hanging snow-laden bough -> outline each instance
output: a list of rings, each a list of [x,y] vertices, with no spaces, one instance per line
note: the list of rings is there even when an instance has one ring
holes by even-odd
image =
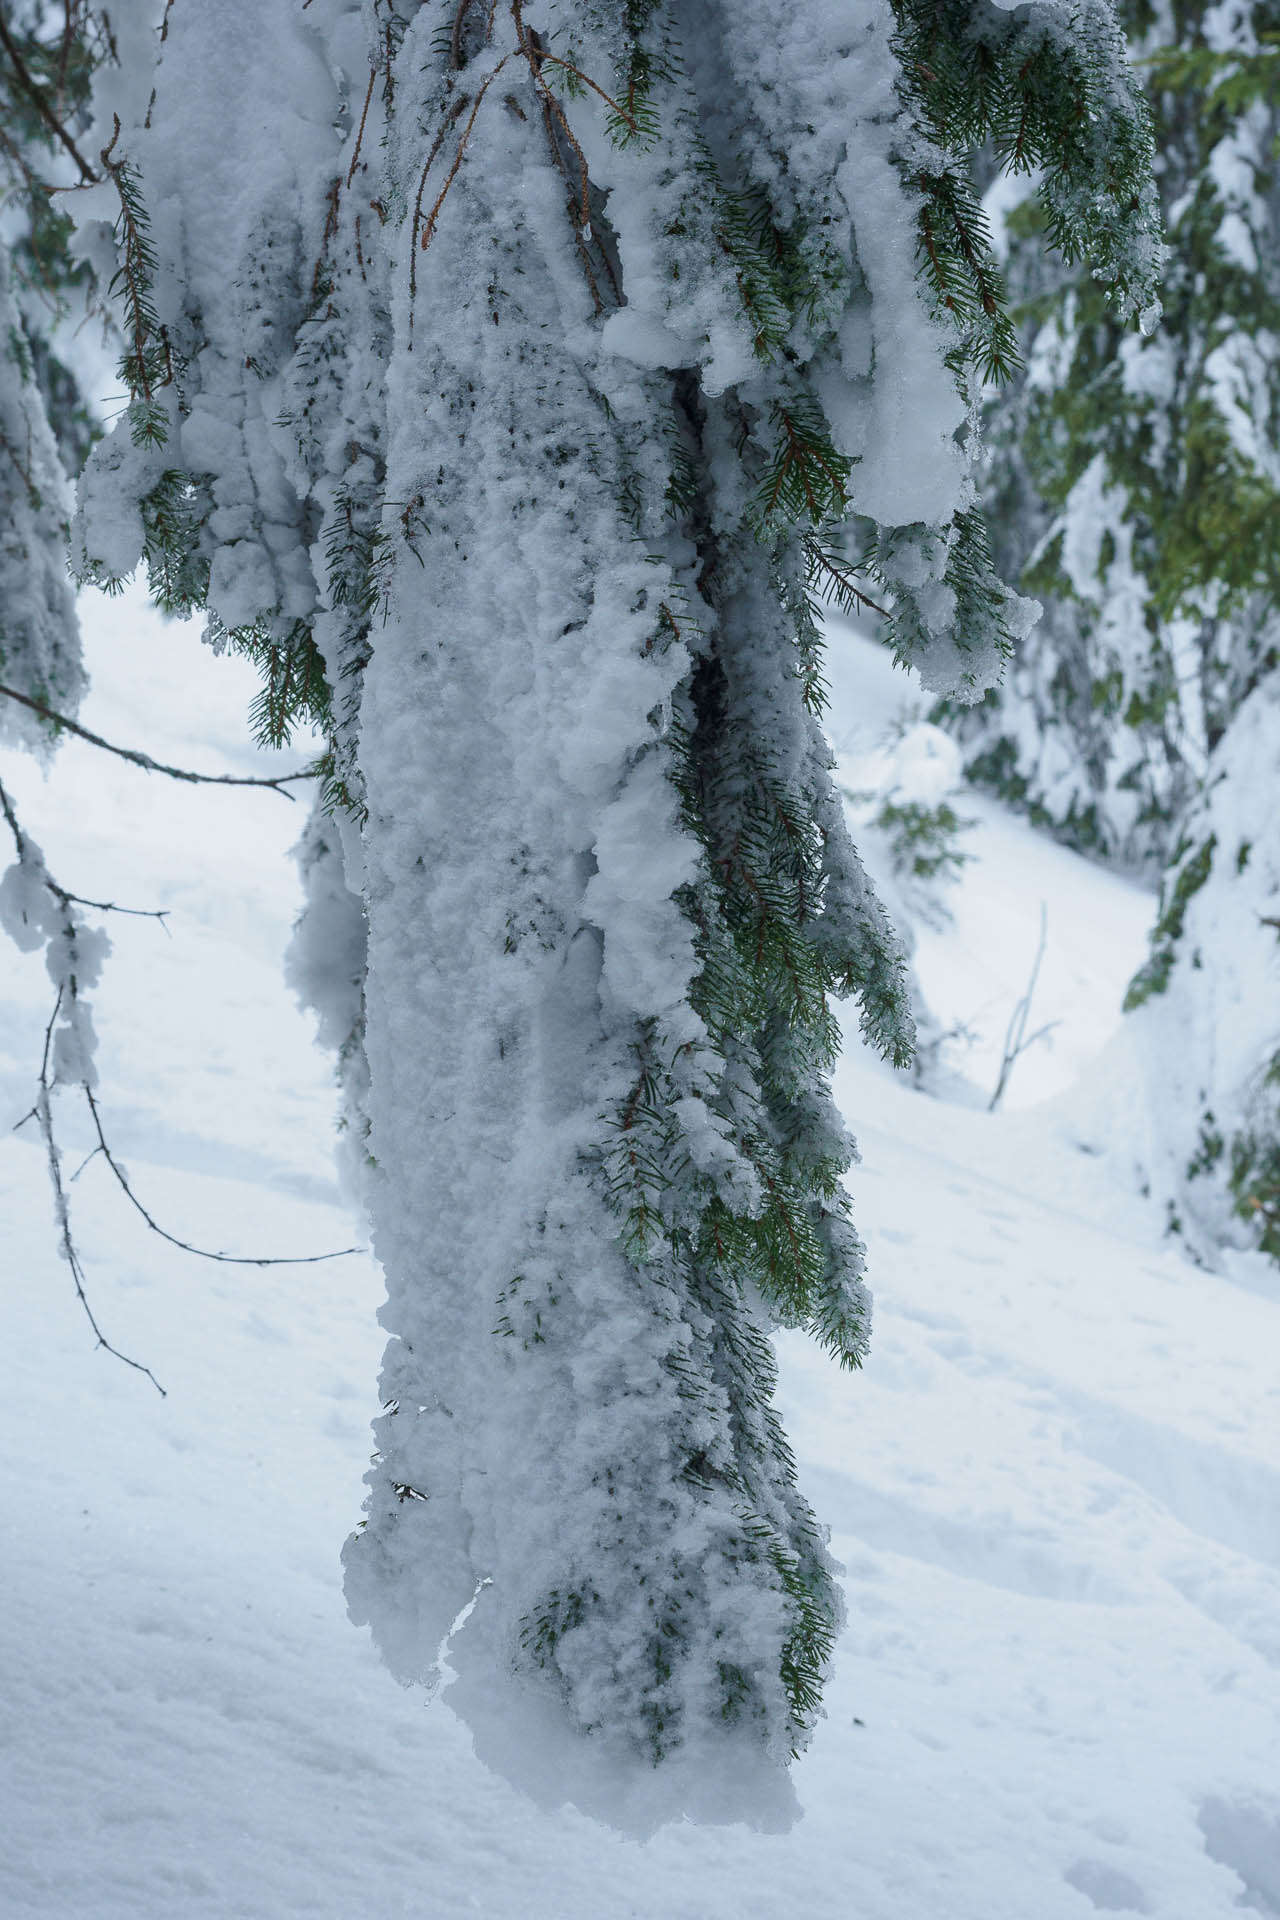
[[[349,1119],[388,1287],[389,1343],[366,1519],[346,1550],[348,1601],[404,1680],[428,1680],[447,1640],[452,1704],[491,1763],[541,1797],[568,1798],[638,1829],[670,1816],[787,1819],[787,1762],[809,1739],[843,1611],[833,1568],[773,1407],[772,1325],[807,1326],[846,1367],[863,1359],[869,1310],[842,1178],[853,1151],[829,1095],[837,995],[857,995],[868,1041],[901,1063],[913,1045],[899,947],[850,845],[823,735],[818,591],[855,601],[869,574],[896,647],[935,687],[980,693],[1032,613],[994,578],[973,504],[969,378],[1008,357],[999,280],[963,165],[969,142],[989,138],[1042,177],[1061,243],[1092,246],[1124,312],[1150,304],[1156,263],[1147,135],[1109,8],[750,0],[211,0],[172,10],[146,127],[127,123],[113,156],[130,215],[103,200],[164,363],[86,471],[77,538],[82,571],[110,582],[145,558],[163,605],[207,609],[211,638],[261,662],[269,737],[310,719],[326,736],[327,795],[301,850],[312,901],[293,960],[341,1051]]]

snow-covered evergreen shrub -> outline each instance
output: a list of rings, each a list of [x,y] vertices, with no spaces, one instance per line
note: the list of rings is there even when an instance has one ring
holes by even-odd
[[[884,842],[883,861],[902,893],[908,917],[936,926],[949,919],[945,889],[958,877],[969,857],[962,845],[966,830],[975,823],[956,809],[963,804],[960,757],[954,742],[940,729],[918,715],[913,719],[907,714],[869,761],[870,789],[848,793],[857,814]]]
[[[1274,1206],[1280,1154],[1273,1063],[1280,1048],[1274,930],[1277,860],[1271,789],[1280,725],[1273,682],[1280,651],[1280,210],[1276,165],[1280,117],[1280,8],[1215,2],[1164,9],[1134,3],[1125,10],[1154,109],[1169,247],[1162,326],[1148,338],[1123,331],[1089,278],[1045,267],[1036,209],[1025,205],[1010,214],[1008,273],[1025,315],[1029,341],[1026,376],[993,406],[987,498],[999,563],[1045,601],[1045,615],[1002,687],[948,721],[964,743],[969,775],[1075,846],[1162,880],[1150,952],[1126,997],[1146,1065],[1151,1123],[1139,1153],[1160,1204],[1202,1258],[1226,1240],[1280,1250],[1266,1210]]]
[[[0,683],[58,711],[74,713],[83,688],[79,633],[66,555],[72,505],[69,485],[92,441],[94,427],[77,379],[61,358],[60,327],[92,292],[92,274],[71,252],[72,222],[61,189],[80,181],[88,164],[75,142],[84,120],[95,67],[108,51],[107,29],[96,9],[79,3],[53,13],[41,4],[17,4],[0,12],[0,380]],[[0,696],[0,738],[47,749],[53,730],[29,708]]]
[[[1280,844],[1274,798],[1280,773],[1280,687],[1273,667],[1241,703],[1211,755],[1203,790],[1182,819],[1182,837],[1164,877],[1148,958],[1130,984],[1126,1005],[1149,1100],[1148,1133],[1139,1150],[1147,1180],[1173,1231],[1183,1235],[1192,1254],[1212,1264],[1220,1247],[1255,1248],[1280,1260],[1280,947]],[[1280,621],[1273,622],[1273,645],[1280,640]]]
[[[1026,370],[989,408],[986,498],[999,566],[1044,601],[1045,614],[1003,686],[951,721],[966,747],[970,776],[1082,850],[1157,874],[1180,838],[1180,814],[1198,789],[1211,752],[1266,661],[1277,586],[1275,415],[1277,319],[1274,58],[1265,41],[1280,23],[1274,4],[1241,7],[1228,0],[1163,9],[1133,0],[1123,9],[1150,92],[1160,158],[1158,175],[1170,249],[1160,327],[1144,337],[1125,328],[1095,280],[1045,259],[1040,210],[1030,200],[1006,215],[1008,279],[1026,331]]]
[[[867,1344],[861,1251],[841,1181],[851,1151],[826,1086],[837,1038],[831,997],[857,994],[870,1040],[898,1061],[912,1048],[900,951],[848,838],[824,740],[817,593],[854,594],[860,563],[892,600],[892,640],[935,690],[980,694],[1029,613],[993,573],[973,495],[969,380],[1008,352],[999,282],[963,163],[969,142],[993,138],[1017,165],[1040,167],[1054,231],[1098,260],[1122,312],[1150,304],[1156,255],[1146,129],[1106,7],[888,6],[881,1],[481,0],[214,0],[172,12],[146,124],[125,125],[107,160],[132,406],[86,470],[77,545],[84,574],[110,583],[144,560],[162,606],[206,612],[209,637],[258,660],[263,738],[307,720],[323,733],[323,800],[368,919],[362,1007],[325,823],[303,842],[313,899],[294,956],[346,1046],[391,1331],[367,1518],[347,1549],[349,1602],[404,1679],[430,1679],[449,1631],[450,1697],[489,1760],[542,1796],[573,1798],[641,1826],[685,1807],[716,1817],[786,1817],[786,1762],[809,1738],[842,1609],[833,1569],[774,1411],[770,1325],[806,1326],[848,1367]],[[338,915],[342,965],[317,957]]]
[[[902,710],[885,740],[866,755],[859,774],[868,784],[844,791],[848,817],[859,855],[901,943],[915,1030],[910,1072],[919,1089],[933,1093],[958,1091],[958,1084],[944,1058],[948,1043],[963,1030],[945,1031],[923,992],[914,963],[918,927],[944,928],[952,917],[947,893],[968,860],[963,837],[974,822],[958,810],[963,804],[961,755],[955,740],[924,718],[919,702]]]
[[[80,630],[68,563],[73,481],[95,433],[89,406],[63,354],[65,330],[94,304],[94,272],[72,249],[73,224],[62,193],[93,173],[77,141],[87,121],[94,77],[115,55],[108,21],[101,10],[77,0],[56,11],[37,3],[0,7],[0,742],[49,754],[59,733],[51,714],[73,717],[85,689]],[[34,1113],[46,1138],[63,1252],[72,1258],[50,1109],[50,1090],[57,1083],[96,1085],[95,1040],[89,999],[110,945],[104,932],[86,925],[80,901],[56,882],[35,839],[23,829],[8,791],[0,783],[0,830],[15,856],[0,878],[0,929],[26,951],[43,950],[55,997]]]

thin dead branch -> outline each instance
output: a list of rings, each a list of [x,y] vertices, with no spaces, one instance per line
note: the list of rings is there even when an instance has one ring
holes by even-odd
[[[508,52],[486,76],[476,94],[470,115],[462,132],[450,170],[422,227],[418,245],[423,252],[427,249],[434,234],[437,221],[447,195],[460,169],[482,103],[487,92],[513,56]]]
[[[100,177],[85,159],[45,94],[30,72],[11,34],[2,9],[0,9],[0,41],[19,86],[56,140],[61,144],[77,165],[84,184],[95,184]]]
[[[367,1249],[357,1246],[312,1256],[239,1256],[194,1245],[169,1232],[158,1223],[135,1193],[125,1171],[111,1150],[106,1137],[98,1104],[91,1087],[81,1082],[98,1141],[94,1153],[101,1153],[122,1191],[150,1229],[167,1242],[193,1255],[221,1263],[262,1267],[280,1265],[315,1264],[362,1253]]]
[[[376,77],[377,68],[371,67],[368,85],[360,118],[355,145],[345,183],[349,190],[352,184],[360,156],[368,113]]]
[[[63,1000],[60,988],[46,1031],[40,1073],[40,1089],[36,1104],[28,1118],[35,1117],[43,1140],[53,1193],[60,1249],[71,1272],[77,1298],[93,1332],[97,1346],[148,1378],[161,1396],[166,1398],[166,1391],[150,1368],[113,1344],[104,1334],[88,1297],[83,1266],[72,1235],[68,1194],[62,1179],[60,1154],[53,1125],[49,1065],[52,1031]]]
[[[290,783],[317,777],[313,769],[305,769],[279,776],[240,776],[225,774],[212,775],[179,768],[157,761],[145,753],[113,744],[34,698],[15,689],[0,684],[0,696],[17,702],[66,731],[147,771],[156,772],[189,784],[210,784],[241,787],[259,787],[276,791],[292,802],[295,797],[285,790]]]
[[[1015,1006],[1007,1028],[1000,1071],[988,1108],[989,1113],[996,1111],[1004,1095],[1014,1066],[1018,1058],[1032,1046],[1045,1037],[1060,1023],[1056,1021],[1048,1022],[1030,1034],[1026,1031],[1033,998],[1047,943],[1047,907],[1042,903],[1040,913],[1040,927],[1038,944],[1026,990]]]
[[[605,102],[629,128],[634,133],[637,128],[637,122],[633,114],[625,108],[583,70],[539,45],[537,49],[538,64],[551,63],[566,71]]]
[[[418,237],[422,221],[422,203],[430,171],[450,129],[465,110],[468,96],[462,95],[454,104],[441,126],[429,150],[421,172],[415,199],[411,231],[409,270],[409,286],[410,304],[409,321],[411,346],[414,305],[416,296]],[[373,202],[374,209],[379,211],[379,203]]]

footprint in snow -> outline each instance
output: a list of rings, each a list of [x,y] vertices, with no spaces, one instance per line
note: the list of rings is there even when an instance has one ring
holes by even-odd
[[[1096,1566],[1086,1561],[1072,1562],[1025,1531],[1002,1524],[967,1521],[911,1504],[902,1489],[888,1494],[833,1468],[810,1467],[806,1475],[806,1488],[818,1501],[835,1534],[859,1542],[865,1548],[923,1562],[958,1577],[1029,1597],[1094,1605],[1121,1605],[1129,1596]]]
[[[1209,1798],[1201,1805],[1197,1817],[1210,1858],[1234,1872],[1244,1884],[1244,1893],[1237,1904],[1265,1915],[1280,1916],[1280,1814],[1268,1812],[1258,1805],[1235,1804],[1219,1798]]]
[[[1096,1910],[1148,1914],[1153,1911],[1145,1892],[1131,1876],[1105,1862],[1085,1858],[1076,1861],[1063,1872],[1065,1881],[1088,1898]]]
[[[1080,1453],[1140,1487],[1184,1527],[1248,1558],[1280,1568],[1280,1474],[1262,1461],[1184,1434],[1173,1428],[1115,1406],[1064,1390],[1060,1398],[1080,1422],[1070,1441]]]

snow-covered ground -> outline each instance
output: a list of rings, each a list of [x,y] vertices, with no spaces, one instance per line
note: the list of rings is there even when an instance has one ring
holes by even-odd
[[[217,1265],[164,1245],[134,1215],[99,1158],[74,1185],[75,1226],[104,1332],[154,1369],[168,1396],[94,1347],[55,1246],[42,1155],[29,1130],[0,1136],[3,1604],[0,1614],[0,1916],[95,1920],[485,1915],[497,1920],[1084,1920],[1096,1910],[1194,1920],[1280,1910],[1280,1291],[1252,1268],[1244,1286],[1188,1266],[1106,1154],[1109,1038],[1123,985],[1141,953],[1149,901],[975,799],[953,927],[923,934],[917,964],[936,1013],[979,1034],[952,1064],[989,1093],[1010,1009],[1027,983],[1044,903],[1049,933],[1032,1024],[1060,1023],[1018,1063],[1003,1111],[925,1099],[851,1048],[837,1088],[864,1155],[851,1180],[878,1298],[874,1354],[863,1376],[841,1376],[799,1338],[783,1340],[783,1402],[807,1487],[847,1565],[851,1620],[820,1736],[796,1775],[806,1817],[787,1837],[681,1826],[638,1847],[568,1811],[538,1814],[479,1766],[447,1708],[397,1688],[344,1617],[336,1553],[357,1515],[379,1351],[377,1271],[362,1255],[296,1268]],[[303,812],[268,793],[183,789],[71,742],[46,783],[28,761],[5,754],[2,773],[63,886],[134,907],[171,907],[170,928],[112,917],[113,956],[97,998],[104,1115],[142,1200],[181,1237],[246,1254],[312,1254],[353,1239],[331,1179],[329,1069],[281,984],[280,957],[298,898],[285,853]],[[93,610],[88,725],[186,765],[243,770],[248,669],[210,656],[125,598]],[[0,946],[0,1120],[26,1111],[50,994],[38,962]],[[836,637],[834,732],[850,770],[910,690],[864,643]],[[84,1132],[65,1097],[68,1147]]]

